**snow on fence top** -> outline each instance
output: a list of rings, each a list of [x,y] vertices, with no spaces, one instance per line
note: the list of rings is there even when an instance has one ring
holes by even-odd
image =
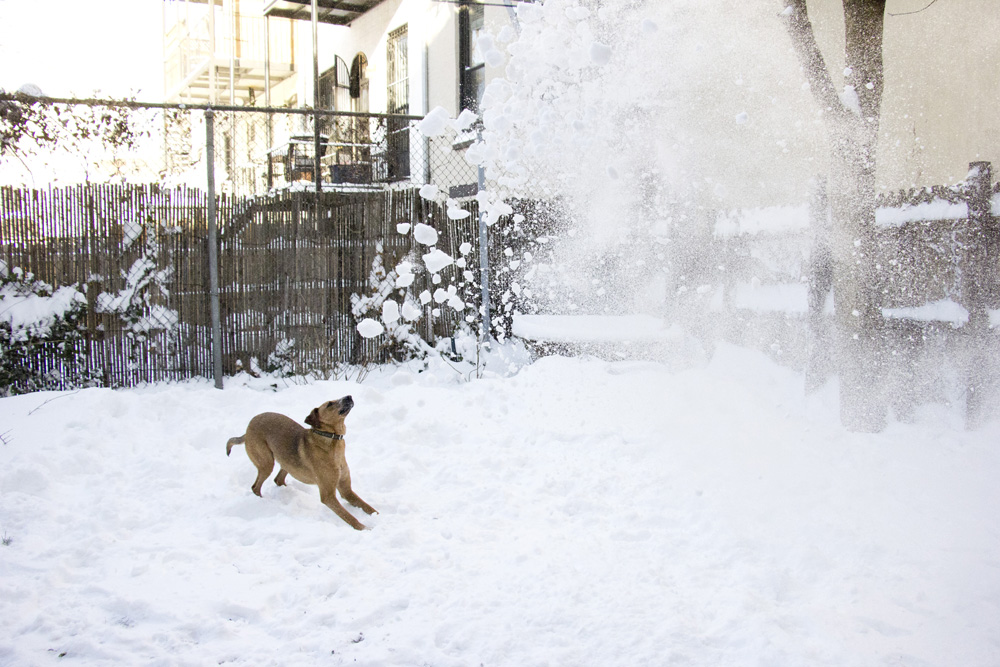
[[[962,186],[934,186],[901,191],[880,195],[876,212],[876,226],[883,228],[897,228],[912,222],[929,221],[958,220],[968,218],[969,214],[967,195]],[[806,230],[810,227],[809,205],[803,204],[798,206],[778,206],[722,211],[718,213],[714,228],[714,237],[721,239],[727,239],[746,235],[795,233]],[[991,198],[991,214],[1000,218],[1000,182]]]
[[[914,307],[894,308],[882,308],[882,315],[888,319],[900,319],[925,322],[941,322],[951,324],[955,329],[963,326],[969,322],[969,314],[968,310],[951,299],[944,299]],[[994,311],[990,311],[991,327],[994,316]]]
[[[883,228],[900,227],[907,223],[922,221],[957,220],[967,218],[969,214],[967,202],[953,202],[943,199],[935,199],[931,201],[912,205],[906,205],[895,207],[880,207],[876,209],[876,225]]]
[[[512,332],[518,337],[539,342],[560,343],[596,343],[623,342],[642,343],[675,342],[681,341],[684,335],[677,325],[668,326],[661,318],[645,315],[602,316],[598,315],[537,315],[515,314],[512,323]]]
[[[806,230],[809,226],[809,208],[806,203],[799,206],[776,206],[738,210],[720,211],[715,221],[714,234],[716,238],[725,239],[743,235],[756,235],[760,233],[777,234],[793,233]]]

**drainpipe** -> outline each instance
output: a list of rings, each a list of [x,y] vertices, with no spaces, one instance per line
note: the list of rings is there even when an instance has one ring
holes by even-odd
[[[215,0],[210,0],[209,11],[209,32],[210,36],[209,53],[209,105],[216,104],[217,71],[216,73],[216,37],[215,14]]]
[[[318,0],[312,0],[311,5],[313,72],[314,142],[314,177],[316,197],[315,210],[317,223],[319,216],[319,198],[321,191],[320,152],[320,118],[319,114],[320,94],[318,83],[319,79],[318,58]]]
[[[429,45],[425,40],[423,51],[423,77],[424,81],[423,90],[423,98],[422,113],[425,117],[429,112],[430,78]],[[423,163],[424,183],[431,183],[430,148],[430,137],[425,136],[423,139]]]
[[[265,106],[269,108],[271,107],[270,59],[270,16],[265,16],[265,59],[264,86]],[[274,178],[271,151],[273,148],[273,116],[269,111],[266,115],[266,140],[267,144],[266,161],[267,181],[268,189],[272,189]]]
[[[230,44],[229,85],[230,92],[229,99],[230,106],[235,106],[235,76],[236,54],[236,41],[237,37],[236,30],[236,15],[234,1],[230,0],[229,8],[230,18]]]

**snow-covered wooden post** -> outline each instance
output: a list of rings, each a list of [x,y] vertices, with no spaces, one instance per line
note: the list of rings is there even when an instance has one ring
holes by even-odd
[[[824,311],[827,300],[833,288],[833,262],[831,247],[831,224],[826,177],[818,176],[814,185],[809,204],[809,221],[812,235],[809,261],[807,269],[808,291],[808,355],[806,373],[806,391],[817,389],[831,372],[833,363],[831,356],[832,342]]]
[[[967,334],[966,425],[972,429],[982,421],[989,376],[987,368],[990,357],[987,348],[989,340],[989,298],[996,289],[998,262],[1000,258],[1000,231],[991,211],[991,194],[992,172],[990,162],[972,162],[966,179],[968,212],[968,218],[966,267],[963,273],[964,283],[963,288],[965,304],[969,312]]]

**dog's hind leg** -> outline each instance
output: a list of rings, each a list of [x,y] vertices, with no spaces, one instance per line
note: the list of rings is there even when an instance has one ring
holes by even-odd
[[[364,530],[365,526],[349,513],[337,499],[335,490],[332,488],[321,486],[320,491],[321,502],[332,510],[343,520],[357,530]]]
[[[279,471],[274,480],[275,484],[279,486],[285,486],[285,480],[288,473],[284,468],[279,468]]]
[[[257,442],[253,439],[248,439],[245,444],[248,455],[258,471],[256,479],[251,488],[255,495],[261,496],[261,488],[263,483],[270,475],[273,470],[274,464],[274,457],[269,447],[264,443]]]

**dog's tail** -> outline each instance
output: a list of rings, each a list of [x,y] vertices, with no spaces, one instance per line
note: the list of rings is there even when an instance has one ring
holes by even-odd
[[[235,437],[228,439],[226,450],[227,456],[229,456],[232,448],[234,445],[238,445],[245,444],[245,435],[243,436]]]

